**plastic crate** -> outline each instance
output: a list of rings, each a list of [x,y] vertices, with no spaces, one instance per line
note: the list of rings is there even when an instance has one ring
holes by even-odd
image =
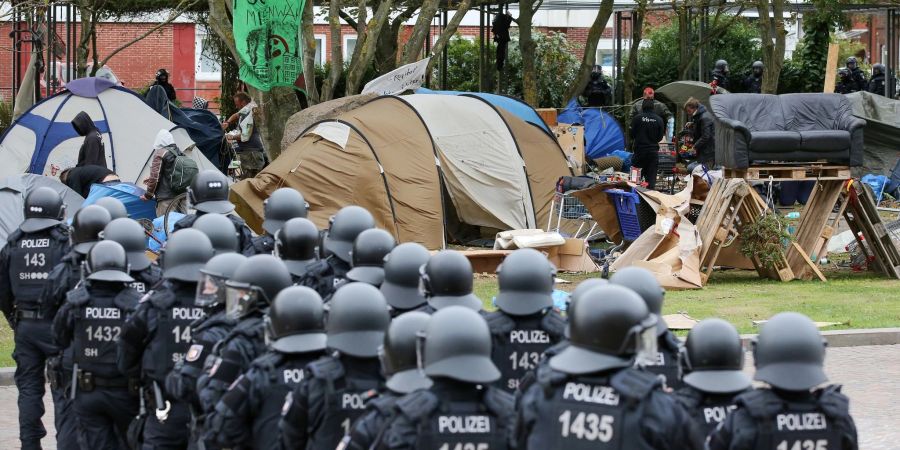
[[[639,194],[632,192],[627,192],[620,189],[610,189],[605,191],[609,195],[611,200],[615,206],[621,231],[625,241],[635,241],[642,233],[638,213],[638,207],[640,200]]]

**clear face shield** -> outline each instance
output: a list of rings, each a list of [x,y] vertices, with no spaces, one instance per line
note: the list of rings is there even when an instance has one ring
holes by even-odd
[[[256,305],[259,294],[250,284],[244,283],[232,283],[230,282],[226,284],[226,314],[231,317],[237,319],[243,316],[252,309]]]
[[[226,279],[224,278],[201,272],[200,279],[197,284],[195,299],[195,304],[200,307],[209,309],[225,303],[226,299]]]

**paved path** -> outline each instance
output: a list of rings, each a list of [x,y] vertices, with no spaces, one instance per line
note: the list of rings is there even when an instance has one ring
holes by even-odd
[[[900,345],[830,348],[827,354],[827,370],[832,382],[844,384],[844,391],[851,398],[851,411],[856,421],[860,438],[860,448],[864,450],[896,450],[900,449],[900,401]],[[15,387],[0,387],[0,449],[19,449],[17,420],[16,391]],[[52,437],[52,404],[47,395],[46,399],[47,411],[44,422]],[[44,441],[44,449],[56,449],[55,442],[47,437]],[[748,355],[748,368],[752,366]]]

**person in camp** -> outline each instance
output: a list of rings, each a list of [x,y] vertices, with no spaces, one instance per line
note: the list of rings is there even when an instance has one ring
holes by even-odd
[[[239,109],[238,113],[230,117],[222,126],[236,125],[236,129],[226,134],[226,138],[235,150],[240,161],[243,174],[248,177],[254,177],[265,165],[265,158],[261,136],[258,129],[255,125],[255,115],[257,111],[257,105],[246,92],[238,92],[233,99],[235,104]]]
[[[76,167],[80,167],[92,165],[99,166],[107,168],[105,148],[100,131],[86,112],[82,111],[75,116],[71,123],[78,135],[83,136],[84,140],[79,150]]]
[[[231,214],[234,210],[234,205],[229,202],[229,182],[227,176],[216,170],[204,170],[195,175],[187,190],[189,203],[196,212],[183,216],[173,227],[174,231],[192,227],[198,218],[205,214],[212,213],[225,215],[233,224],[239,235],[241,252],[245,252],[252,247],[252,235],[244,220],[235,214]]]
[[[642,113],[643,107],[643,100],[651,100],[653,103],[653,111],[660,117],[664,119],[666,126],[666,138],[668,142],[672,139],[674,131],[674,116],[667,106],[663,103],[655,99],[655,90],[651,87],[644,87],[642,99],[633,103],[631,113],[632,118]]]
[[[60,181],[83,197],[88,197],[92,184],[111,184],[121,182],[118,175],[104,166],[91,165],[83,166],[65,169],[60,174]]]
[[[752,65],[751,74],[743,80],[743,88],[746,93],[761,93],[762,87],[762,82],[764,69],[764,65],[762,61],[755,61]]]
[[[198,167],[194,161],[182,153],[175,143],[173,137],[168,130],[160,130],[155,138],[153,155],[150,176],[143,181],[147,188],[141,199],[146,201],[155,197],[157,201],[157,207],[156,212],[157,216],[164,215],[169,206],[175,198],[186,190],[198,172]]]
[[[612,95],[612,90],[602,73],[602,66],[595,65],[590,75],[590,80],[585,88],[583,96],[586,98],[588,107],[604,107],[611,105]]]
[[[692,130],[694,146],[699,163],[711,168],[715,165],[715,126],[710,113],[708,113],[706,107],[696,99],[692,97],[684,104],[684,111],[691,117],[691,121],[688,125]]]
[[[659,142],[665,137],[665,126],[661,117],[654,112],[653,100],[644,99],[642,103],[642,112],[633,117],[630,129],[630,135],[634,157],[631,165],[641,168],[643,177],[647,181],[649,190],[655,189],[659,159]]]
[[[868,86],[868,82],[865,75],[859,66],[857,58],[853,56],[847,58],[846,63],[846,68],[849,72],[849,76],[851,84],[851,92],[867,91],[866,90]]]
[[[150,86],[159,86],[163,87],[166,93],[167,97],[169,101],[176,101],[176,94],[175,89],[172,84],[169,83],[169,74],[165,68],[161,68],[156,72],[155,81]]]
[[[875,63],[872,68],[872,76],[868,83],[867,91],[874,94],[881,95],[885,95],[886,65],[879,63]]]
[[[728,90],[729,88],[729,83],[728,78],[730,74],[729,65],[726,60],[718,60],[715,64],[714,68],[711,72],[711,85]]]

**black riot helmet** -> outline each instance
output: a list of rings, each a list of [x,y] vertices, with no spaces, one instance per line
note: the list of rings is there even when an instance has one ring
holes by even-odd
[[[764,69],[764,65],[762,61],[754,61],[752,65],[752,69],[751,69],[753,74],[758,76],[763,74]]]
[[[727,61],[722,59],[715,61],[715,70],[727,75],[729,72],[729,66]]]
[[[351,263],[352,269],[346,274],[346,278],[352,281],[364,282],[379,287],[384,279],[384,258],[396,246],[396,242],[391,234],[384,230],[376,228],[372,228],[364,231],[359,234],[354,242],[351,252]]]
[[[295,218],[307,218],[309,205],[305,200],[302,194],[297,190],[290,188],[279,188],[272,193],[264,202],[264,220],[262,226],[267,233],[274,236],[288,220]]]
[[[231,278],[238,268],[247,259],[244,255],[236,253],[224,253],[212,257],[200,270],[200,279],[197,285],[197,291],[194,303],[198,306],[209,309],[214,309],[221,305],[225,305],[226,301],[226,281]]]
[[[210,239],[216,254],[235,252],[240,251],[240,242],[238,233],[230,219],[221,214],[212,213],[199,216],[191,227],[202,232]]]
[[[25,219],[20,228],[23,232],[30,233],[40,231],[60,224],[65,219],[65,206],[62,198],[58,192],[49,187],[43,186],[32,190],[27,194],[24,205],[24,215]]]
[[[437,310],[447,306],[456,305],[465,306],[477,311],[481,309],[482,305],[481,300],[473,294],[473,271],[470,261],[462,253],[452,250],[443,250],[431,256],[427,263],[420,268],[420,286],[430,306]]]
[[[602,286],[608,285],[609,283],[606,279],[598,278],[592,278],[583,281],[573,290],[569,297],[569,301],[566,312],[567,317],[571,317],[574,313],[578,299],[591,289]],[[567,321],[564,332],[565,337],[569,339],[570,335],[571,321]]]
[[[387,304],[381,292],[375,287],[365,283],[351,282],[339,288],[334,294],[327,306],[328,318],[326,325],[328,347],[350,356],[361,358],[375,358],[378,354],[378,348],[382,341],[391,321]]]
[[[300,353],[320,351],[325,349],[327,339],[324,328],[324,310],[322,298],[316,291],[310,288],[301,286],[291,286],[280,291],[273,301],[265,319],[266,337],[274,350],[283,353]]]
[[[826,343],[815,324],[807,316],[794,312],[783,312],[776,315],[763,324],[758,336],[752,343],[756,370],[754,379],[765,382],[774,387],[790,391],[806,391],[827,381],[827,377],[823,369]]]
[[[840,78],[844,79],[849,77],[850,73],[850,71],[846,68],[841,68],[838,70],[838,74]]]
[[[289,271],[282,261],[271,255],[260,254],[252,256],[242,263],[226,283],[226,312],[233,317],[240,318],[254,311],[261,310],[270,305],[280,291],[292,285],[292,279]]]
[[[423,362],[426,375],[430,377],[443,377],[469,383],[482,384],[493,383],[502,376],[491,358],[492,340],[489,328],[483,317],[471,309],[460,306],[448,306],[433,314],[424,335],[424,343],[420,357]]]
[[[873,76],[877,75],[881,75],[885,74],[886,70],[886,66],[881,63],[877,63],[872,66],[872,70]]]
[[[189,282],[198,282],[200,278],[200,270],[214,255],[213,247],[208,237],[200,231],[192,229],[183,229],[177,231],[170,236],[163,250],[161,266],[163,270],[163,278],[168,279]]]
[[[128,259],[128,263],[132,271],[142,271],[146,269],[150,266],[151,262],[146,253],[147,242],[145,230],[139,223],[131,219],[125,218],[119,218],[111,221],[104,229],[101,238],[119,243],[125,249]]]
[[[570,346],[549,360],[553,369],[569,374],[578,375],[632,366],[635,355],[639,353],[656,354],[655,344],[657,340],[655,333],[656,316],[650,314],[647,307],[638,294],[622,286],[608,285],[591,289],[578,298],[577,310],[569,318],[571,326],[570,333]]]
[[[330,220],[330,224],[328,232],[324,239],[324,248],[343,261],[349,263],[351,259],[350,255],[353,243],[358,235],[363,231],[375,227],[374,218],[366,209],[359,206],[346,206],[337,212]]]
[[[408,310],[416,308],[426,303],[426,298],[420,287],[420,268],[427,263],[431,255],[425,247],[417,243],[403,243],[394,248],[385,258],[384,269],[384,280],[381,285],[380,289],[389,305],[393,308],[400,310]]]
[[[213,213],[226,214],[234,210],[234,205],[228,200],[229,192],[228,178],[224,174],[217,170],[204,170],[197,173],[188,190],[188,198],[192,207],[198,211],[204,213]]]
[[[543,254],[533,249],[517,249],[507,256],[497,269],[499,289],[499,293],[496,297],[496,305],[504,313],[516,316],[524,316],[538,313],[553,306],[552,294],[555,282],[556,269]]]
[[[316,250],[319,234],[318,230],[311,220],[303,218],[294,218],[287,221],[274,235],[275,242],[274,255],[282,260],[288,268],[292,275],[299,277],[306,273],[306,267],[316,259]]]
[[[156,73],[155,78],[157,81],[163,83],[168,82],[169,75],[166,69],[164,68],[160,68]]]
[[[656,315],[658,319],[657,324],[657,335],[663,335],[668,329],[667,325],[662,318],[662,308],[665,292],[652,272],[646,269],[634,266],[630,266],[617,271],[610,279],[611,284],[623,286],[630,289],[638,294],[645,302],[651,314]]]
[[[129,270],[126,253],[125,249],[115,241],[101,241],[92,247],[86,259],[85,266],[88,280],[99,281],[129,283],[135,281],[128,274]]]
[[[100,234],[111,220],[111,216],[105,208],[95,205],[90,205],[82,208],[76,212],[72,222],[73,231],[71,237],[74,250],[79,254],[86,255],[94,244],[100,240]]]
[[[858,68],[858,62],[856,57],[852,56],[846,59],[846,68],[852,71]]]
[[[110,214],[113,220],[130,217],[123,203],[118,199],[111,197],[102,197],[95,202],[94,204],[105,208]]]
[[[387,387],[396,393],[405,394],[420,389],[427,388],[432,384],[430,380],[418,366],[417,343],[420,335],[424,334],[431,316],[423,312],[408,312],[398,316],[392,321],[384,339],[383,345],[379,350],[379,356],[384,374],[387,378]]]
[[[735,327],[723,319],[711,318],[699,322],[689,333],[684,347],[682,347],[680,360],[685,374],[683,378],[684,383],[703,392],[716,393],[733,393],[742,391],[750,387],[752,381],[743,371],[744,353],[740,337]]]

